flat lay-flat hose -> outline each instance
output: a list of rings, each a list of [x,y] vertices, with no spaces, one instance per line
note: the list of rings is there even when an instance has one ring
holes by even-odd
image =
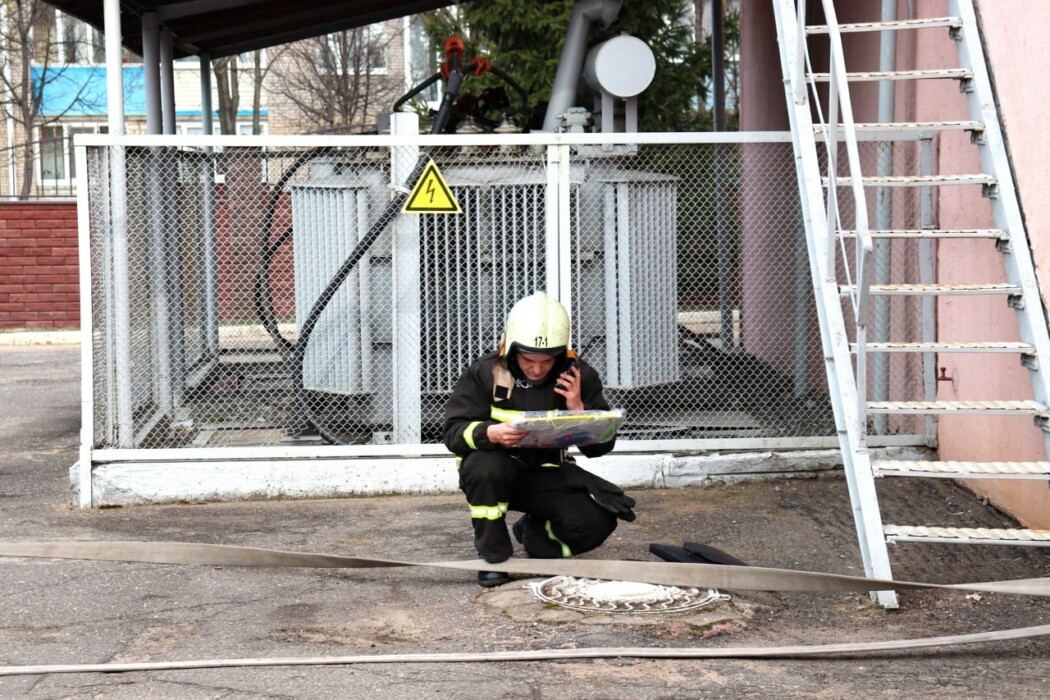
[[[0,676],[58,673],[115,672],[208,668],[385,663],[427,663],[525,661],[582,658],[781,658],[892,651],[1050,636],[1050,624],[1031,627],[919,639],[804,646],[725,648],[652,648],[622,647],[469,653],[437,653],[328,657],[231,659],[130,663],[0,667]],[[931,584],[748,566],[631,561],[514,559],[498,564],[484,564],[487,570],[543,576],[561,575],[706,588],[777,591],[846,592],[935,589],[1050,597],[1050,578],[961,584]],[[295,552],[235,546],[171,542],[43,542],[39,543],[0,543],[0,557],[52,558],[215,566],[344,568],[424,567],[476,571],[478,560],[417,563],[395,560]]]

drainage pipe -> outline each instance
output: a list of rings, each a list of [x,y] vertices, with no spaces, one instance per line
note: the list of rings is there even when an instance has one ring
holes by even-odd
[[[885,401],[889,399],[889,378],[890,358],[887,353],[874,353],[873,358],[872,387],[872,401]],[[891,297],[877,295],[874,299],[873,339],[876,343],[889,341],[890,331]],[[876,241],[874,284],[890,284],[892,271],[891,240]],[[892,228],[893,205],[893,189],[888,187],[876,188],[876,212],[875,229],[882,230]],[[886,123],[894,121],[895,111],[895,82],[890,80],[879,81],[877,122]],[[894,71],[896,67],[896,31],[883,30],[880,37],[880,50],[879,71]],[[893,175],[893,142],[880,140],[877,147],[877,176]],[[882,0],[881,22],[896,21],[897,0]],[[872,416],[875,434],[886,434],[888,429],[888,416],[883,413]]]
[[[734,303],[732,286],[733,272],[732,252],[729,238],[731,234],[727,209],[728,158],[725,144],[714,144],[715,228],[717,251],[718,285],[720,329],[720,343],[723,353],[735,350],[733,309]],[[724,12],[722,0],[712,0],[711,5],[712,34],[713,130],[718,132],[726,130],[724,75]]]

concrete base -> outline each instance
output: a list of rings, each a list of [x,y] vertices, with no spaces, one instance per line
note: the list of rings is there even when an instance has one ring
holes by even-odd
[[[118,462],[95,465],[92,472],[92,507],[105,507],[190,502],[194,503],[278,499],[334,498],[396,494],[425,494],[452,493],[459,489],[454,458],[429,456],[412,459],[368,458],[208,461]],[[580,459],[582,466],[626,488],[655,488],[701,486],[738,481],[820,476],[842,469],[841,455],[838,449],[691,454],[613,454],[594,461]],[[926,449],[897,447],[872,450],[872,459],[929,459]],[[70,469],[71,503],[79,504],[79,465]]]

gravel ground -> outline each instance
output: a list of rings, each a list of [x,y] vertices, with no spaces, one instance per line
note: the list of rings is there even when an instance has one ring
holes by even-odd
[[[511,589],[483,592],[468,573],[428,569],[341,570],[265,570],[46,560],[0,559],[0,665],[45,664],[639,646],[733,647],[871,641],[966,633],[1050,623],[1050,600],[957,592],[903,592],[900,610],[885,612],[863,595],[736,592],[709,625],[687,616],[571,616],[529,615],[519,596],[510,609]],[[57,698],[270,698],[478,697],[500,698],[855,697],[1042,697],[1050,667],[1050,639],[1035,639],[959,648],[800,660],[595,660],[443,664],[404,663],[375,665],[183,670],[112,674],[38,675],[0,678],[0,697]],[[231,544],[424,561],[473,557],[466,514],[460,495],[144,507],[82,511],[68,507],[68,467],[75,461],[79,416],[77,347],[0,347],[0,427],[7,447],[0,456],[0,540],[172,540]],[[705,489],[637,491],[639,520],[621,526],[594,558],[650,559],[648,543],[698,541],[719,547],[752,564],[861,575],[845,481],[835,478],[739,484]],[[1040,549],[903,544],[890,549],[896,578],[948,583],[1049,576],[1050,554]],[[992,527],[1010,525],[1009,520],[950,482],[880,481],[880,497],[890,520],[931,523],[958,521]]]

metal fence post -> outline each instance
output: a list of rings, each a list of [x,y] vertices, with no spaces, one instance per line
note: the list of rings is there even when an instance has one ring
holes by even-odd
[[[420,241],[418,216],[401,214],[395,219],[391,228],[393,264],[393,420],[394,442],[398,444],[417,444],[421,442],[422,409],[421,404],[421,308],[419,279],[420,261]],[[391,180],[393,187],[413,187],[416,183],[404,182],[419,157],[419,116],[413,113],[396,113],[391,116],[392,135],[408,137],[416,143],[391,147]]]

